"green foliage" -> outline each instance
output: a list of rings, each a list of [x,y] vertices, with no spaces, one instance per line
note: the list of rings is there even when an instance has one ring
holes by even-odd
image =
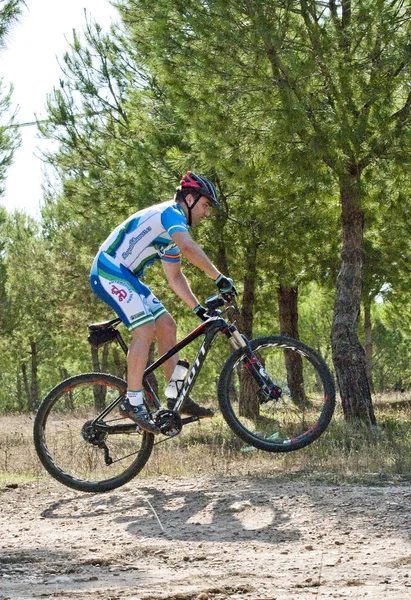
[[[112,317],[111,311],[93,295],[88,282],[89,267],[100,244],[117,224],[140,208],[171,197],[182,172],[191,169],[210,176],[217,184],[224,209],[193,234],[219,268],[232,276],[240,290],[239,308],[256,336],[278,331],[277,285],[299,287],[299,336],[330,361],[330,332],[341,243],[339,185],[349,166],[362,170],[361,196],[365,218],[365,261],[363,299],[372,303],[375,319],[375,373],[377,389],[392,389],[400,380],[409,384],[408,333],[404,324],[409,286],[409,192],[408,160],[410,140],[408,83],[411,57],[409,47],[410,15],[402,3],[365,0],[343,3],[250,1],[118,0],[122,23],[105,34],[96,22],[86,22],[84,33],[75,32],[64,58],[61,79],[47,99],[48,122],[39,124],[40,134],[58,143],[45,159],[55,167],[58,184],[46,190],[40,225],[18,213],[8,219],[0,213],[3,246],[0,250],[1,336],[1,402],[8,410],[28,407],[21,366],[30,367],[32,342],[38,347],[39,397],[65,376],[92,369],[85,324]],[[151,268],[146,281],[177,320],[181,337],[195,325],[195,318],[165,286],[161,268]],[[220,345],[196,389],[202,400],[214,395],[214,385],[228,348]],[[184,270],[200,299],[214,292],[213,283],[184,260]],[[372,302],[384,288],[390,301],[380,308]],[[107,369],[117,368],[110,348]],[[344,22],[347,4],[351,5],[350,22]]]
[[[374,349],[373,358],[373,374],[376,390],[382,392],[393,390],[400,392],[411,389],[411,326],[409,322],[410,304],[409,302],[394,303],[387,301],[382,305],[377,306],[375,312],[373,334]]]
[[[6,178],[7,169],[12,163],[14,153],[20,142],[20,138],[18,130],[14,126],[14,116],[8,119],[6,125],[0,124],[0,197],[4,192],[4,187],[3,185]],[[12,88],[6,93],[1,79],[0,80],[0,120],[6,117],[9,111],[11,98]]]
[[[0,7],[0,49],[4,47],[7,40],[7,36],[12,26],[22,13],[22,9],[25,4],[24,0],[1,0]]]
[[[2,122],[0,124],[0,197],[4,191],[3,184],[5,180],[7,169],[12,162],[14,152],[20,142],[20,138],[19,133],[14,124],[14,115],[10,116],[9,112],[11,103],[12,87],[6,92],[0,73],[0,118]],[[0,50],[5,46],[8,34],[12,26],[19,16],[22,10],[23,0],[2,0],[0,7]]]

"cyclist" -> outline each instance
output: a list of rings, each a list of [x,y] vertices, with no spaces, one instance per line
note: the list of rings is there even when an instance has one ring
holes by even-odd
[[[161,203],[139,211],[131,216],[113,231],[99,249],[92,266],[90,276],[91,285],[96,295],[114,309],[132,334],[127,361],[127,396],[120,406],[120,414],[133,420],[141,429],[156,434],[160,432],[148,413],[143,401],[142,382],[150,347],[156,337],[158,345],[158,351],[161,356],[176,344],[176,323],[161,303],[141,280],[146,267],[153,264],[157,260],[161,260],[169,286],[202,320],[206,320],[206,309],[200,305],[181,269],[180,254],[214,280],[221,293],[238,294],[233,281],[219,272],[201,248],[191,237],[187,227],[199,225],[202,219],[209,216],[210,207],[220,208],[215,186],[208,180],[189,171],[182,178],[173,200]],[[213,416],[213,411],[198,404],[188,397],[182,408],[183,413],[201,418]],[[164,370],[167,381],[171,379],[178,360],[177,354],[164,363]],[[170,401],[167,408],[173,409],[174,403]]]

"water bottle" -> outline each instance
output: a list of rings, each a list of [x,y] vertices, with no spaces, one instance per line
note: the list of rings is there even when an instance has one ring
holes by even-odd
[[[167,386],[165,391],[165,395],[167,399],[176,399],[183,388],[184,382],[188,372],[189,364],[186,360],[179,360],[176,366],[169,382]]]

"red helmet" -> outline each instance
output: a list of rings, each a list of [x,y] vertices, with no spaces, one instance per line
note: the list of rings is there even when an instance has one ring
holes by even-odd
[[[215,186],[211,182],[205,178],[197,175],[189,170],[181,180],[179,188],[176,189],[179,191],[185,189],[192,189],[201,193],[201,195],[207,197],[215,208],[220,208],[220,204],[217,198],[217,194]]]

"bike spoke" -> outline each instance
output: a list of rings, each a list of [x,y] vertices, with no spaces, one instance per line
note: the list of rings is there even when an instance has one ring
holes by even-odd
[[[242,452],[249,452],[255,447],[271,451],[287,451],[300,448],[315,440],[327,426],[334,410],[335,394],[332,379],[325,364],[316,354],[299,342],[288,341],[284,338],[272,336],[251,342],[254,353],[248,357],[240,351],[226,362],[219,385],[219,399],[222,412],[228,423],[239,436],[251,445],[243,448]]]
[[[64,382],[52,391],[36,417],[35,430],[36,449],[45,467],[54,476],[67,485],[87,491],[102,491],[115,487],[132,473],[136,474],[145,463],[151,451],[152,443],[147,445],[148,436],[136,431],[135,425],[127,420],[120,419],[115,401],[121,399],[125,389],[121,380],[107,375],[86,374],[72,379],[64,386]],[[113,403],[111,410],[106,409]]]

